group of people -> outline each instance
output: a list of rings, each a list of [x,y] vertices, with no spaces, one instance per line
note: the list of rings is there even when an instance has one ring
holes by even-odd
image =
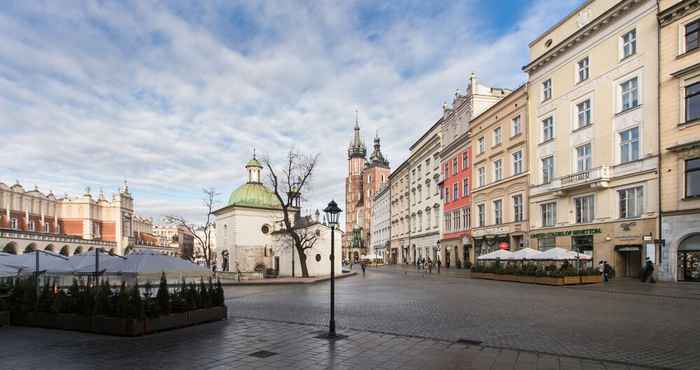
[[[416,266],[419,271],[422,269],[430,274],[432,274],[432,270],[434,265],[434,263],[430,257],[419,257],[416,261]],[[437,266],[438,272],[439,274],[441,265],[441,260],[440,262],[439,258],[435,264]]]
[[[641,269],[639,275],[640,281],[645,282],[655,283],[656,281],[653,276],[654,270],[654,265],[650,258],[647,257],[644,264]],[[605,282],[608,282],[610,278],[613,274],[613,270],[607,261],[601,260],[598,265],[598,269],[603,278]]]

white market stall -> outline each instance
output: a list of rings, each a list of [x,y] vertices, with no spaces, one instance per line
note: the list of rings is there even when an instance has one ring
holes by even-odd
[[[201,279],[207,279],[212,276],[212,272],[206,268],[195,264],[189,261],[155,252],[144,251],[130,254],[124,259],[117,259],[105,262],[104,266],[99,269],[104,271],[103,276],[108,279],[125,280],[128,284],[132,284],[138,281],[140,285],[149,282],[153,285],[157,285],[164,271],[169,284],[178,284],[183,278],[187,281],[198,281]]]

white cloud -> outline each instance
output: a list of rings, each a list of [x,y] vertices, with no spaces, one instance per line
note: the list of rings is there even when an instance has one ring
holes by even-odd
[[[485,84],[514,88],[525,79],[519,68],[527,62],[527,43],[571,9],[578,0],[533,3],[512,28],[490,25],[474,8],[483,2],[456,3],[426,14],[420,4],[378,6],[376,11],[387,19],[367,21],[361,14],[375,3],[353,2],[276,2],[227,4],[242,10],[224,12],[212,3],[178,12],[165,5],[138,1],[127,5],[103,2],[73,7],[50,3],[23,2],[0,11],[0,135],[3,139],[0,180],[38,185],[44,190],[78,193],[86,186],[112,191],[126,178],[136,198],[138,212],[152,217],[175,211],[194,218],[200,215],[199,189],[214,186],[226,201],[229,192],[244,180],[243,166],[253,147],[278,159],[291,147],[322,154],[308,206],[320,209],[329,199],[343,200],[347,144],[350,139],[354,110],[359,109],[362,131],[368,143],[378,128],[385,152],[396,167],[408,154],[408,146],[439,117],[441,101],[449,99],[457,88],[465,89],[468,74],[473,70]],[[509,30],[493,37],[494,29]],[[235,19],[235,14],[246,14],[243,21]]]

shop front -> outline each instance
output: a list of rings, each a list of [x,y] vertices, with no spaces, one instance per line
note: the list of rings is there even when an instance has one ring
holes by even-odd
[[[474,261],[475,258],[484,254],[492,252],[498,249],[511,250],[510,228],[507,226],[498,226],[492,227],[475,229],[472,231],[472,235],[474,250]]]
[[[680,243],[678,251],[678,261],[679,281],[685,281],[700,282],[700,234],[695,234],[686,238]]]
[[[460,268],[464,266],[465,261],[469,261],[469,256],[468,251],[471,239],[468,233],[460,233],[462,234],[457,236],[440,240],[440,257],[444,267],[448,268],[453,267]]]

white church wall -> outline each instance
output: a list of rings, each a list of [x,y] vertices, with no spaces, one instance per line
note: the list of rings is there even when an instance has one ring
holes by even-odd
[[[306,250],[307,259],[306,259],[309,277],[330,276],[331,230],[326,226],[320,224],[312,227],[312,229],[320,231],[319,239],[312,249]],[[292,276],[292,250],[291,243],[287,242],[279,242],[276,252],[280,257],[280,276],[287,277]],[[341,250],[342,232],[335,229],[335,270],[336,276],[342,274],[342,255]],[[298,255],[294,249],[294,276],[298,277],[302,276]],[[319,260],[317,261],[316,255],[319,255]]]

